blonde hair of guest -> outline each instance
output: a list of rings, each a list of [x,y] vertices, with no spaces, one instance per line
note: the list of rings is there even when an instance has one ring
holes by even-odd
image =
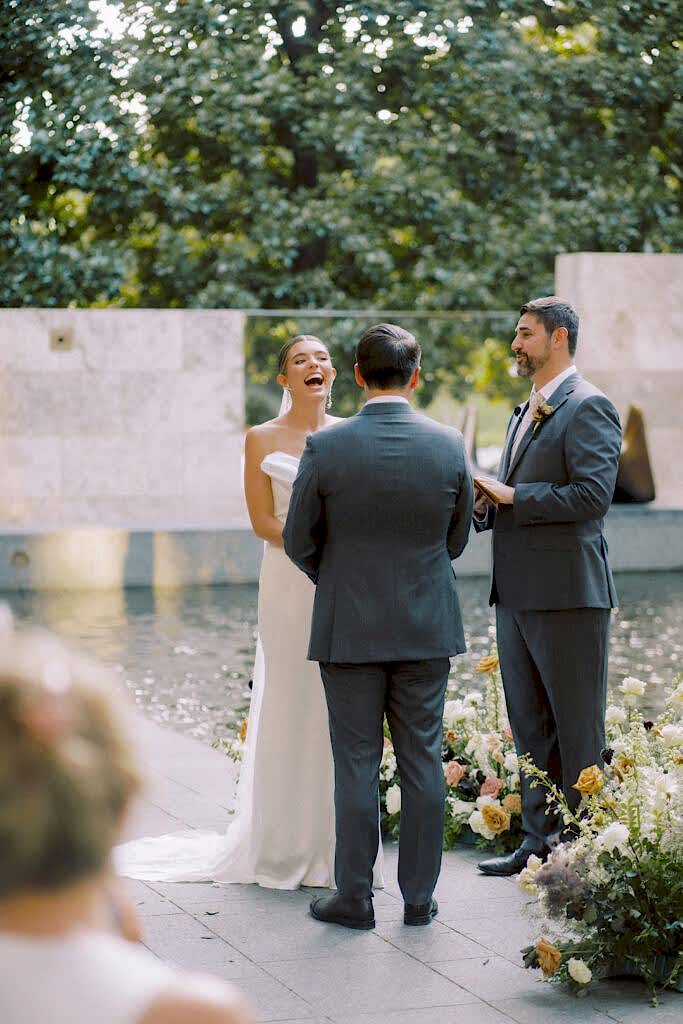
[[[111,849],[119,839],[126,810],[141,784],[130,746],[128,712],[116,678],[98,664],[43,630],[15,629],[6,606],[0,605],[0,929],[31,936],[67,934],[95,891],[109,899]],[[241,994],[221,980],[178,970],[144,1013],[137,1024],[252,1024],[253,1016]],[[97,916],[90,926],[100,931],[110,931]],[[27,1021],[30,1017],[30,996],[27,992]]]

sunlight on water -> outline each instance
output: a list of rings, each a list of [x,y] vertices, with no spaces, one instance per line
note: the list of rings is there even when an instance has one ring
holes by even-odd
[[[9,593],[2,595],[18,616],[40,623],[83,643],[85,647],[117,668],[141,708],[158,723],[169,724],[206,742],[233,734],[246,714],[250,696],[249,685],[255,648],[257,588],[251,585],[156,590],[146,589],[94,592]],[[651,712],[662,706],[664,689],[680,669],[683,646],[683,573],[617,575],[620,609],[613,617],[610,660],[610,683],[616,685],[629,674],[650,682],[643,707]],[[493,615],[488,606],[488,581],[482,578],[464,578],[458,581],[469,651],[454,661],[452,688],[467,690],[483,685],[473,668],[494,638]]]

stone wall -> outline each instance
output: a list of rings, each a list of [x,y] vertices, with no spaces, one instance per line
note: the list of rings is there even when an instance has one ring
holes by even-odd
[[[250,531],[241,485],[244,420],[243,314],[237,311],[101,310],[26,310],[0,310],[0,589],[78,589],[255,581],[263,545]],[[582,315],[579,368],[610,395],[624,416],[630,401],[644,409],[660,507],[683,509],[683,278],[683,256],[576,254],[557,258],[557,291],[574,302]],[[613,568],[625,570],[683,569],[683,511],[669,512],[648,507],[612,508],[607,526]],[[490,536],[475,534],[455,568],[459,575],[487,573],[490,559]]]
[[[629,404],[637,404],[642,408],[655,481],[657,507],[683,508],[683,258],[683,254],[642,254],[577,253],[558,256],[556,263],[556,291],[575,305],[581,318],[577,365],[582,373],[613,399],[624,422]]]
[[[247,525],[240,481],[244,422],[243,314],[235,311],[147,310],[16,310],[0,310],[0,529],[3,533],[117,526],[127,530],[224,527]]]

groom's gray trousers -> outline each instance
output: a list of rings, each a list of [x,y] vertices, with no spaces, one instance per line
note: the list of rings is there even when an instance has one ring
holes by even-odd
[[[496,608],[498,650],[509,718],[518,754],[530,753],[536,765],[547,772],[564,792],[572,809],[579,803],[580,793],[572,788],[583,768],[601,763],[600,751],[604,746],[604,715],[606,698],[610,608],[579,608],[571,610],[517,610],[498,604]],[[539,786],[531,788],[529,779],[521,774],[523,831],[543,844],[563,824],[547,813],[546,790]]]
[[[352,664],[321,662],[320,667],[327,700],[335,770],[336,848],[335,877],[338,890],[347,898],[364,898],[372,893],[372,870],[379,844],[379,768],[383,750],[383,717],[386,712],[400,775],[402,796],[399,847],[398,880],[405,903],[422,904],[430,900],[440,871],[444,812],[444,779],[441,756],[443,706],[450,664],[449,657],[426,660]]]

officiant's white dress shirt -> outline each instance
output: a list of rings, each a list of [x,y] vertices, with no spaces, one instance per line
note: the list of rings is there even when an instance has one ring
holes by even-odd
[[[516,429],[508,465],[512,463],[517,449],[521,441],[532,422],[532,399],[537,393],[544,401],[549,398],[564,380],[576,372],[576,365],[572,364],[558,374],[538,390],[533,386],[522,418]]]

